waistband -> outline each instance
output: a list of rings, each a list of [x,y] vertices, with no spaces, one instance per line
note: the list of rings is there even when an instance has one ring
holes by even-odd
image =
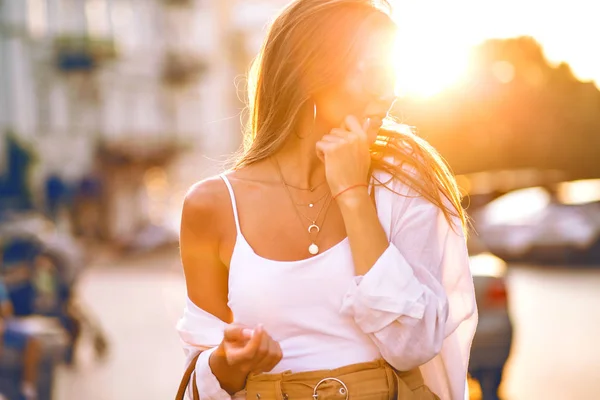
[[[438,399],[425,385],[419,368],[408,371],[397,371],[382,359],[376,361],[349,365],[337,369],[312,371],[295,373],[288,371],[276,374],[269,374],[249,375],[246,386],[246,400],[349,400],[392,400],[396,399],[409,400],[416,399],[423,400]]]

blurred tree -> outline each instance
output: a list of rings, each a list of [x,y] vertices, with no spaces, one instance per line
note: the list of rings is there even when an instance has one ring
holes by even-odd
[[[600,177],[600,92],[593,83],[580,82],[573,75],[568,65],[551,66],[544,56],[541,46],[532,38],[522,37],[508,40],[489,40],[474,50],[471,62],[472,69],[466,81],[429,99],[404,98],[397,102],[395,110],[403,122],[417,127],[420,134],[439,150],[448,160],[457,174],[496,169],[528,168],[563,169],[574,178]]]

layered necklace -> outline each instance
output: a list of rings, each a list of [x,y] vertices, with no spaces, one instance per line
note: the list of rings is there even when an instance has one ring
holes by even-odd
[[[316,242],[325,220],[332,201],[331,193],[328,191],[324,194],[313,201],[301,203],[295,201],[290,189],[294,189],[304,191],[313,192],[319,187],[326,183],[325,181],[313,187],[306,188],[302,188],[290,185],[285,180],[279,164],[275,157],[271,157],[274,163],[278,172],[283,186],[289,198],[293,205],[299,220],[305,229],[305,219],[308,223],[307,232],[309,237],[310,243],[308,250],[311,255],[315,255],[319,253],[319,248]],[[310,209],[318,209],[315,219],[304,214],[301,210],[307,207]],[[320,208],[318,207],[320,203]]]

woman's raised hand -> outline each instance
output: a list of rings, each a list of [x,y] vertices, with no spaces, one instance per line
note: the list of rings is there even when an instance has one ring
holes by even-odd
[[[334,128],[316,144],[317,155],[324,162],[326,177],[331,191],[334,196],[352,187],[366,186],[371,159],[369,150],[370,144],[367,135],[369,120],[362,125],[355,116],[345,117],[344,128]]]

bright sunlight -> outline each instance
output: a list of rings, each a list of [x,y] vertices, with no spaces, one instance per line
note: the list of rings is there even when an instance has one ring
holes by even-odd
[[[588,0],[572,0],[566,8],[562,2],[549,2],[541,0],[531,0],[524,2],[517,0],[507,0],[500,2],[483,2],[475,0],[423,0],[417,1],[397,0],[392,2],[394,6],[394,17],[400,28],[398,43],[394,56],[399,66],[397,92],[399,96],[431,97],[460,82],[469,70],[468,60],[470,51],[474,46],[490,38],[506,38],[526,35],[534,37],[543,47],[548,60],[553,63],[568,62],[579,79],[600,81],[600,57],[592,50],[594,38],[600,37],[600,26],[595,19],[599,6]]]

